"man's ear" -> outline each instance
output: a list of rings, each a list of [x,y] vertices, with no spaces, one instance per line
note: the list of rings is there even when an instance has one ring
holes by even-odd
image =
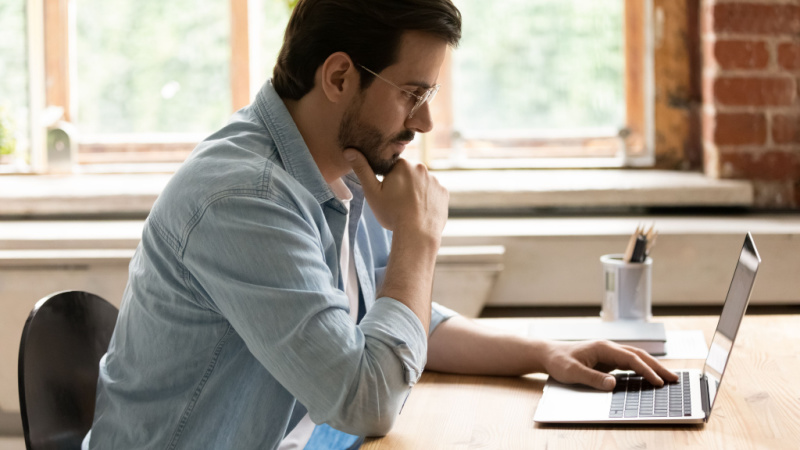
[[[351,91],[359,86],[359,74],[349,56],[343,52],[337,52],[332,54],[325,60],[320,69],[320,73],[321,77],[320,84],[328,100],[334,103],[338,103],[341,99],[349,97]]]

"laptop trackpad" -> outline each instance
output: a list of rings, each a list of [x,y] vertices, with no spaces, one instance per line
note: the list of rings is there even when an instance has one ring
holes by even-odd
[[[596,389],[580,385],[566,385],[549,378],[545,387],[542,398],[538,404],[534,419],[538,422],[578,422],[608,418],[610,402],[610,392],[596,390]]]

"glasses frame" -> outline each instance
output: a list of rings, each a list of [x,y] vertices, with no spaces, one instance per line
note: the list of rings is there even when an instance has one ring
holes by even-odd
[[[357,65],[379,79],[402,91],[412,98],[416,98],[416,103],[412,108],[407,118],[411,119],[416,111],[423,105],[432,101],[440,89],[441,85],[437,84],[427,89],[420,95],[401,87],[366,67],[360,64]]]

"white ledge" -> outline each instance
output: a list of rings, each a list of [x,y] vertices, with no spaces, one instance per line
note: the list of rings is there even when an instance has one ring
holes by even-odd
[[[753,189],[748,181],[710,179],[699,173],[647,170],[486,170],[482,171],[435,171],[436,176],[450,192],[450,207],[457,209],[492,209],[562,207],[733,206],[747,207],[753,204]],[[0,176],[0,216],[79,215],[103,215],[122,214],[146,216],[155,200],[170,178],[171,174],[83,174],[79,175],[12,175]]]
[[[450,207],[455,208],[523,208],[548,207],[580,207],[725,206],[749,207],[753,205],[753,189],[749,181],[711,179],[699,173],[653,170],[511,170],[507,171],[450,171],[437,173],[440,182],[450,190]]]

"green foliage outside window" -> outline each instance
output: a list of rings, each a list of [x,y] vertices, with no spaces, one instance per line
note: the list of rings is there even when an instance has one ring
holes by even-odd
[[[595,127],[617,127],[624,123],[624,107],[623,0],[455,0],[463,15],[463,38],[460,46],[454,53],[454,111],[457,129],[498,131],[507,130],[573,129]]]
[[[230,83],[230,15],[228,1],[209,2],[197,0],[150,0],[128,1],[78,0],[76,4],[77,40],[75,48],[77,59],[77,124],[81,133],[133,133],[162,132],[207,133],[215,130],[225,123],[230,115],[231,102]]]
[[[0,105],[0,155],[10,155],[14,153],[16,149],[15,127],[8,110]]]
[[[457,129],[498,131],[618,127],[624,123],[623,0],[454,0],[464,16],[463,39],[453,58],[454,112]],[[77,122],[82,133],[185,132],[209,133],[225,123],[230,114],[230,39],[228,2],[204,2],[197,0],[106,2],[99,0],[78,0],[77,5]],[[269,77],[289,13],[297,0],[265,0],[259,10],[250,11],[260,15],[257,67]]]
[[[26,15],[25,10],[26,4],[24,0],[0,0],[0,155],[9,155],[14,154],[18,143],[17,138],[24,135],[27,131],[28,115],[28,76],[26,47],[25,43],[26,29]]]

